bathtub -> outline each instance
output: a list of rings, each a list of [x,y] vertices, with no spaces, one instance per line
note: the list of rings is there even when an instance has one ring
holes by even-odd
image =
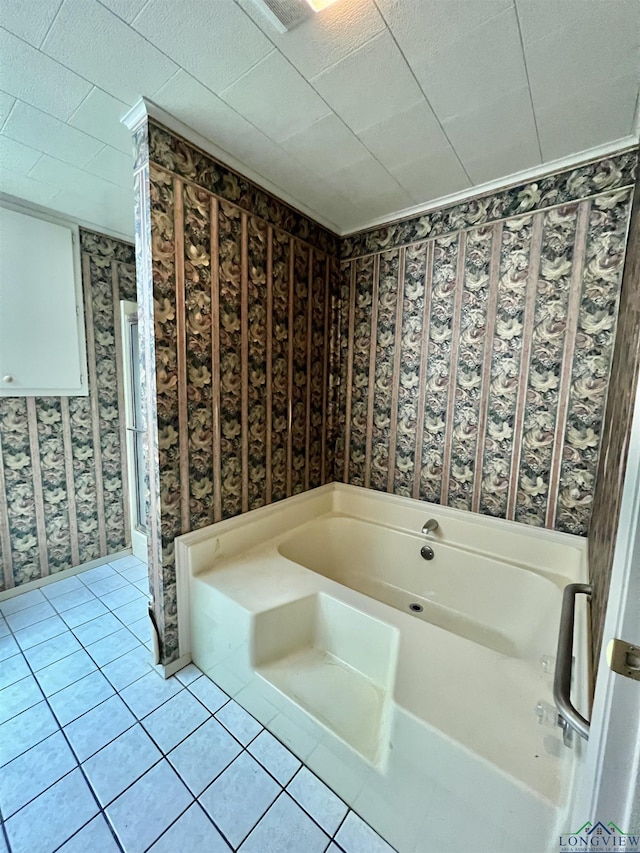
[[[401,853],[474,850],[498,853],[515,848],[554,852],[571,797],[573,776],[581,760],[581,742],[565,746],[552,709],[552,677],[562,589],[569,582],[586,580],[586,549],[582,539],[340,484],[331,484],[177,538],[176,545],[180,650],[279,738]],[[576,625],[574,703],[587,715],[588,675],[585,610],[580,610]],[[421,531],[427,518],[437,519],[438,529],[426,537]],[[420,550],[428,543],[434,559],[424,560]]]

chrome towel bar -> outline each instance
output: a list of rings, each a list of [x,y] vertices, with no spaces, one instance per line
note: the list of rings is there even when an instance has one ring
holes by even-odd
[[[568,725],[587,741],[589,737],[590,723],[580,714],[571,702],[571,690],[573,659],[573,643],[575,612],[575,599],[578,594],[592,595],[592,584],[573,583],[566,586],[563,593],[553,689],[553,696],[557,709]]]

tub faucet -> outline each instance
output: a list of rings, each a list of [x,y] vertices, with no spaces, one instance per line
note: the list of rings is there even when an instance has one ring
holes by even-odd
[[[423,526],[422,531],[423,534],[428,535],[438,529],[439,525],[438,521],[432,518],[427,520]]]

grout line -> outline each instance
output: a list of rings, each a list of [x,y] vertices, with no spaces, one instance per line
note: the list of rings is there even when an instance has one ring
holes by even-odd
[[[536,134],[536,138],[539,152],[540,162],[544,162],[536,112],[531,89],[531,85],[526,52],[518,10],[517,2],[513,2],[513,7],[515,14],[518,31],[518,35],[521,49],[524,69],[527,82],[527,87]]]

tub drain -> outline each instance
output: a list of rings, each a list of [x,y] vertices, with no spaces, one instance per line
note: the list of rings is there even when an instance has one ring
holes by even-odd
[[[418,613],[423,611],[423,606],[417,603],[412,603],[409,605],[409,609],[414,612]]]

